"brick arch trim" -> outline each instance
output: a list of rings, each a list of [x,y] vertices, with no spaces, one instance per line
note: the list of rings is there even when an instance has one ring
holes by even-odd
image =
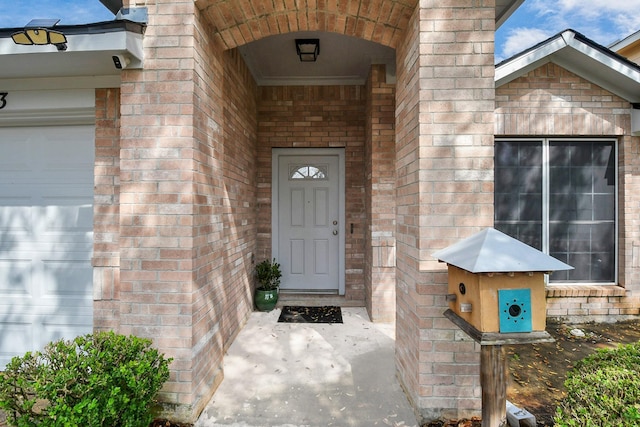
[[[223,46],[228,50],[268,36],[300,31],[327,31],[361,38],[394,48],[400,40],[416,7],[418,0],[197,0],[196,5],[213,27]]]

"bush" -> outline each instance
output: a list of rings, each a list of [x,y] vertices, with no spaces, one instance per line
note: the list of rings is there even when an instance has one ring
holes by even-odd
[[[624,426],[640,426],[640,342],[617,347],[617,349],[606,349],[600,350],[580,361],[576,365],[568,374],[565,383],[567,394],[556,411],[555,420],[556,426],[567,427]]]
[[[49,343],[42,352],[28,352],[22,357],[14,357],[0,376],[0,409],[6,411],[8,424],[20,427],[38,426],[43,427],[92,426],[147,427],[152,420],[151,407],[155,396],[169,376],[168,365],[171,361],[150,346],[151,340],[130,336],[118,335],[112,332],[98,332],[76,338],[72,341],[58,341]]]

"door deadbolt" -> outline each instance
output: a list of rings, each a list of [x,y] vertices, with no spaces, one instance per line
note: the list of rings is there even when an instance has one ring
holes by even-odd
[[[336,220],[334,220],[333,223],[334,226],[338,224],[338,221]]]

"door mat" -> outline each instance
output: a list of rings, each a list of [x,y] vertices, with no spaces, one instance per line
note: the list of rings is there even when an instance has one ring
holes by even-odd
[[[336,306],[308,307],[306,306],[284,306],[277,322],[286,323],[343,323],[341,311],[340,307]]]

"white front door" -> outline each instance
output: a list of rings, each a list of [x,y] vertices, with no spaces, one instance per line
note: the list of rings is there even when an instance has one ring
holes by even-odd
[[[281,265],[283,275],[281,285],[283,291],[344,293],[344,149],[274,149],[273,255]]]

